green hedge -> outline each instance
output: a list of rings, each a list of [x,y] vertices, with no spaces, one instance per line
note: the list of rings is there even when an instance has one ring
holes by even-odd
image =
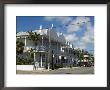
[[[61,64],[54,64],[53,68],[54,66],[54,69],[63,68],[63,65]],[[49,67],[52,68],[52,66]]]
[[[16,58],[16,65],[32,65],[33,63],[32,64],[33,60],[32,59],[20,58]]]

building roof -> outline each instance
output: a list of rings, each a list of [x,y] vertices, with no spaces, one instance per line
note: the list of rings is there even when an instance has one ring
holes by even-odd
[[[63,34],[61,32],[58,36],[58,34],[55,30],[51,29],[50,30],[48,29],[43,29],[40,27],[41,28],[37,30],[33,30],[32,32],[36,32],[37,34],[44,35],[48,37],[49,37],[49,33],[50,35],[50,39],[56,41],[57,41],[64,44],[66,43],[66,40]],[[15,35],[18,36],[28,36],[30,34],[27,32],[19,32]]]
[[[36,32],[38,34],[43,35],[47,35],[47,30],[49,29],[44,29],[40,30],[35,30],[31,32]]]
[[[66,42],[65,38],[63,34],[59,35],[59,42],[63,43],[67,43]]]
[[[56,31],[52,29],[51,30],[47,29],[44,29],[40,30],[35,30],[31,32],[36,32],[37,34],[44,35],[48,37],[49,37],[49,33],[50,35],[50,39],[56,41],[57,41],[64,44],[65,42],[66,44],[66,40],[63,34],[61,33],[59,36]],[[28,36],[30,34],[27,32],[18,32],[16,36]]]
[[[90,57],[88,55],[84,55],[84,57]]]
[[[19,32],[15,35],[18,36],[26,36],[30,34],[27,32]]]

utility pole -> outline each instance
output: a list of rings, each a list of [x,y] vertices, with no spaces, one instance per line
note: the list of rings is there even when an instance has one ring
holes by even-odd
[[[50,31],[53,27],[53,23],[50,29],[49,27],[49,45],[48,58],[48,71],[50,68],[50,63],[52,58],[51,55],[51,42],[50,35]]]
[[[58,63],[58,58],[59,60],[58,53],[58,39],[57,42],[57,65]]]
[[[41,54],[41,69],[42,67],[42,52]],[[42,48],[44,48],[43,45],[43,34],[42,37]]]
[[[53,51],[52,49],[52,70],[54,70],[54,64],[53,57],[54,59]]]
[[[49,44],[48,57],[48,71],[50,68],[50,58],[51,60],[50,56],[51,50],[51,46],[50,33],[50,27],[49,29]]]

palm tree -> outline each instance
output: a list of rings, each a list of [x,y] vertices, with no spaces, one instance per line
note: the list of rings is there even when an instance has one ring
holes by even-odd
[[[16,52],[17,56],[18,54],[22,54],[24,49],[24,43],[20,41],[17,39],[16,42]]]
[[[35,48],[33,51],[32,47],[30,51],[31,56],[34,56],[34,66],[35,64],[35,54],[34,50],[36,51],[37,41],[39,41],[40,37],[40,34],[38,34],[35,32],[31,32],[33,31],[27,33],[29,33],[28,39],[33,41],[35,45]]]
[[[16,42],[16,64],[21,64],[22,62],[20,57],[18,56],[23,53],[24,47],[24,43],[20,41],[17,39]]]
[[[35,46],[34,50],[33,51],[31,47],[31,52],[34,52],[35,49],[36,52],[36,47],[38,43],[38,42],[40,39],[40,34],[38,34],[35,32],[31,32],[33,31],[27,33],[29,33],[28,39],[33,41],[35,45]]]
[[[34,58],[34,52],[32,48],[31,49],[27,51],[30,53],[30,57],[33,58]]]
[[[29,64],[33,64],[34,52],[32,48],[28,50],[27,58],[28,57],[27,59],[28,63]]]
[[[27,33],[29,33],[28,39],[33,41],[35,44],[35,46],[37,46],[37,41],[39,40],[40,36],[40,34],[38,34],[35,32],[31,32],[33,31]],[[36,51],[36,47],[35,48]]]
[[[79,54],[79,59],[82,60],[84,59],[84,53],[82,52],[80,53]]]

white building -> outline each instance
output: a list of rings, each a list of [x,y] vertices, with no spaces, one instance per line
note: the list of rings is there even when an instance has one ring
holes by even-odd
[[[39,30],[34,30],[31,32],[36,32],[36,33],[41,35],[41,37],[39,41],[37,42],[37,46],[35,46],[35,43],[31,40],[28,39],[28,37],[29,33],[27,32],[18,32],[16,35],[17,39],[18,39],[24,43],[25,44],[24,47],[24,53],[29,51],[30,49],[34,49],[35,51],[34,55],[34,59],[33,60],[38,63],[39,63],[39,68],[44,68],[49,65],[47,64],[49,63],[60,64],[64,65],[62,66],[65,67],[69,66],[73,64],[74,60],[78,60],[77,57],[77,55],[75,55],[73,45],[66,41],[64,35],[61,33],[59,36],[56,31],[51,28],[49,29],[42,29],[42,27],[41,25]]]

